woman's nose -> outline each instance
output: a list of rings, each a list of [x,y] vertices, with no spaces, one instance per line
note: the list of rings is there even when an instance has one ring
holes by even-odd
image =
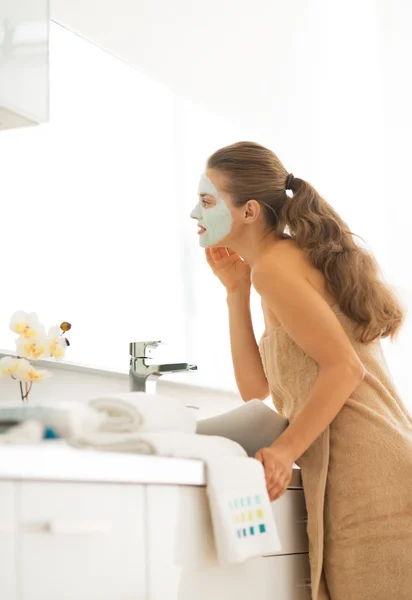
[[[191,211],[190,216],[191,218],[199,220],[199,219],[201,215],[201,210],[200,212],[199,207],[198,205]]]

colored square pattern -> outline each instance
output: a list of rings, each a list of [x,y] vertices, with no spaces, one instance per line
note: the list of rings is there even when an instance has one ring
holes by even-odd
[[[232,523],[235,527],[236,534],[238,538],[244,538],[248,536],[253,536],[257,534],[262,534],[266,533],[266,526],[264,522],[264,512],[261,506],[261,495],[253,495],[244,497],[234,498],[229,501],[229,507],[232,514]],[[244,525],[248,522],[255,522],[247,527]]]

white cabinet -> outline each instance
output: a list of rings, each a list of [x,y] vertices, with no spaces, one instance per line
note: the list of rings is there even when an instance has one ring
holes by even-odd
[[[218,563],[206,487],[187,485],[144,485],[138,484],[7,481],[0,482],[0,600],[194,600],[221,600],[310,600],[310,575],[306,531],[306,512],[302,490],[289,490],[272,505],[282,547],[279,555],[257,558],[239,564],[221,567]]]
[[[310,600],[309,580],[310,576],[307,549],[305,510],[302,490],[289,490],[285,493],[283,502],[273,506],[283,549],[291,554],[253,559],[241,564],[222,567],[218,565],[214,543],[212,526],[205,488],[157,485],[147,487],[148,569],[148,599],[153,600],[208,600],[215,598],[230,600],[284,600]],[[293,533],[294,526],[298,526],[298,533]]]
[[[12,482],[0,482],[0,580],[0,596],[1,600],[16,600],[16,562],[15,557],[16,553],[15,530],[15,518],[14,487]]]
[[[17,483],[17,509],[19,524],[19,547],[18,552],[19,572],[21,578],[19,600],[146,600],[145,577],[146,568],[145,555],[144,487],[136,485],[55,483]]]

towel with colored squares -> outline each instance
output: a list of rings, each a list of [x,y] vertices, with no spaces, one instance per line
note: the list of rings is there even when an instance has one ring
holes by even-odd
[[[232,513],[232,523],[239,525],[236,530],[238,537],[244,537],[248,535],[257,535],[260,533],[266,533],[266,528],[264,520],[264,510],[260,507],[262,500],[260,495],[257,494],[253,496],[242,497],[229,500],[229,506]]]
[[[252,458],[242,457],[211,457],[205,461],[207,468],[207,491],[213,526],[216,549],[219,562],[223,564],[243,562],[249,558],[265,555],[278,553],[281,548],[277,530],[266,486],[263,466],[260,462]]]

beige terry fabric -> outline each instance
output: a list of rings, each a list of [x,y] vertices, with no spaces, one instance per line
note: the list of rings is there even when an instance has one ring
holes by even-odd
[[[353,322],[336,307],[333,308],[367,370],[367,375],[328,427],[297,461],[301,471],[308,516],[307,528],[313,600],[412,600],[412,417],[400,399],[390,377],[379,342],[364,345],[356,341],[353,334]],[[307,399],[318,375],[318,365],[299,348],[280,325],[259,343],[260,352],[276,410],[292,422]]]

